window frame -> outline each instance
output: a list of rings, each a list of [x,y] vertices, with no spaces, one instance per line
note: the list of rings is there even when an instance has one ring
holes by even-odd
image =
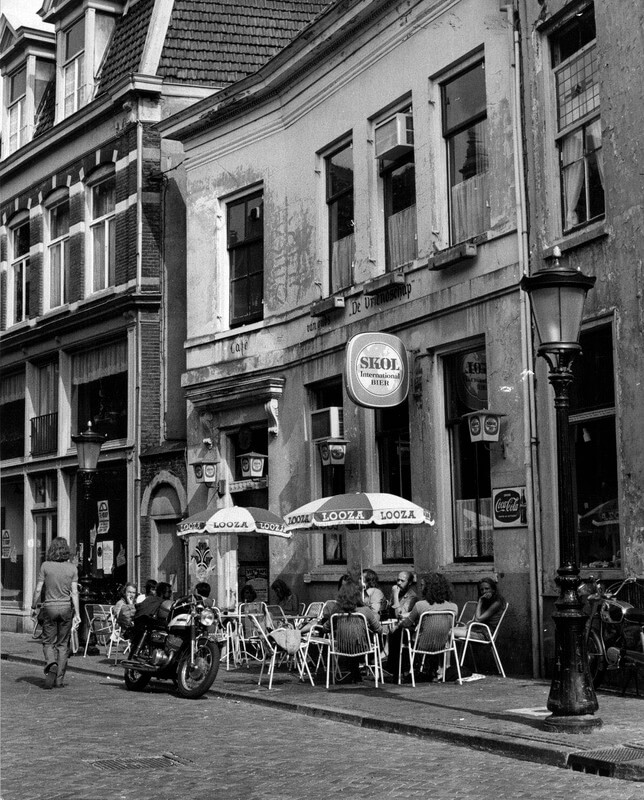
[[[90,258],[88,258],[90,294],[105,290],[116,285],[116,172],[112,169],[109,174],[87,184],[89,212],[89,246]],[[95,217],[95,207],[97,200],[95,192],[108,183],[113,183],[113,203],[109,211]],[[102,255],[101,285],[97,286],[97,262],[96,255],[97,251],[96,234],[99,230],[103,230]]]
[[[10,318],[10,324],[14,325],[29,319],[31,311],[30,301],[30,220],[28,216],[22,217],[9,226],[10,253],[8,302],[7,313]],[[18,230],[27,228],[27,243],[26,250],[16,255],[16,250],[19,249]]]
[[[84,15],[72,23],[62,32],[63,42],[63,61],[61,66],[62,78],[62,100],[63,118],[67,118],[80,109],[84,104],[84,75],[86,40],[85,19]],[[82,46],[78,49],[69,54],[69,36],[78,26],[82,27]],[[67,87],[67,76],[73,68],[73,89],[69,93]],[[71,104],[67,103],[71,98]]]
[[[264,202],[264,190],[262,185],[230,198],[226,201],[226,220],[225,239],[228,268],[228,317],[230,330],[257,322],[261,322],[264,318],[264,308],[265,254],[264,243],[265,239],[264,228],[265,209]],[[250,212],[250,204],[257,200],[261,201],[258,206],[261,210],[261,233],[252,234],[246,237],[246,223],[243,241],[231,243],[231,210],[243,205],[245,207],[244,220],[248,220]],[[235,299],[234,292],[237,287],[242,285],[242,280],[249,288],[253,279],[261,275],[262,292],[258,310],[252,311],[252,306],[249,298],[246,306],[248,312],[244,315],[235,315]],[[247,270],[246,275],[234,277],[235,254],[245,251],[248,257],[257,245],[261,245],[261,269]]]
[[[550,64],[554,110],[554,139],[557,155],[557,175],[558,191],[561,205],[560,220],[563,235],[574,233],[604,219],[606,212],[606,195],[602,178],[603,164],[601,128],[599,123],[599,147],[587,148],[587,131],[594,123],[601,122],[601,101],[599,97],[599,66],[591,73],[593,93],[591,102],[586,110],[571,121],[561,122],[561,93],[559,89],[559,77],[594,52],[596,65],[597,61],[597,43],[596,28],[594,38],[584,42],[583,27],[592,13],[594,26],[594,16],[592,4],[590,4],[549,33],[548,40],[551,55]],[[576,161],[582,161],[583,181],[578,190],[578,199],[583,191],[585,219],[569,222],[572,215],[577,213],[578,203],[569,211],[567,205],[565,174],[574,162],[564,163],[564,144],[581,131],[582,141],[580,156]],[[579,30],[579,46],[564,57],[560,57],[561,39],[575,29]],[[596,171],[601,185],[601,197],[591,200],[591,173]],[[580,83],[575,87],[581,96],[586,90]],[[592,206],[599,206],[601,210],[591,214]]]
[[[8,79],[9,87],[7,105],[7,110],[8,134],[7,138],[8,146],[8,154],[13,153],[26,143],[26,129],[25,118],[27,95],[27,64],[23,64],[10,75]],[[19,94],[14,94],[14,81],[20,73],[24,73],[24,86]],[[15,110],[17,112],[18,120],[16,127],[15,133],[12,133],[12,119]]]
[[[355,169],[353,153],[353,138],[349,137],[337,144],[329,151],[324,153],[324,181],[325,200],[327,211],[326,217],[328,240],[327,252],[328,256],[328,267],[329,295],[351,287],[354,281],[353,270],[353,264],[355,257]],[[345,150],[351,151],[351,187],[345,187],[333,192],[332,159]],[[352,233],[334,239],[334,229],[338,227],[334,222],[333,210],[339,207],[339,203],[350,197],[351,204],[351,223]],[[348,243],[351,254],[345,279],[338,275],[338,281],[334,280],[334,272],[336,268],[333,255],[334,244],[350,238],[352,236],[352,241]]]
[[[69,303],[70,263],[69,249],[70,245],[70,216],[71,206],[69,196],[67,192],[65,195],[48,204],[46,208],[47,213],[46,236],[45,293],[45,310],[53,310]],[[64,205],[67,205],[67,228],[66,232],[57,236],[51,235],[55,227],[51,216]],[[52,253],[57,250],[60,254],[58,268],[59,302],[54,302],[52,288],[54,284]]]
[[[473,231],[469,230],[460,235],[456,230],[456,217],[454,195],[454,187],[465,184],[465,180],[453,183],[453,176],[456,171],[454,162],[454,148],[457,138],[485,122],[483,155],[487,162],[487,127],[488,113],[487,108],[486,61],[484,52],[479,52],[448,74],[442,76],[440,81],[441,129],[445,150],[449,239],[451,246],[485,235],[490,228],[489,209],[489,185],[482,200],[482,210],[481,230]],[[448,124],[447,104],[448,106],[447,87],[468,73],[473,72],[482,65],[485,89],[485,101],[484,108],[453,124]],[[490,174],[489,161],[485,169],[474,173],[471,178]]]
[[[491,548],[493,548],[492,537],[492,493],[491,468],[489,451],[478,443],[472,443],[469,438],[469,430],[467,425],[462,419],[462,414],[453,416],[450,411],[453,404],[458,405],[453,399],[456,383],[455,366],[458,360],[470,354],[484,353],[486,366],[486,393],[490,391],[487,382],[487,350],[485,340],[476,340],[467,345],[442,353],[440,357],[442,364],[444,407],[444,421],[448,448],[447,473],[449,477],[453,558],[454,564],[470,564],[489,563],[494,561],[494,550],[488,553],[484,552],[485,536],[489,535]],[[462,555],[460,546],[458,526],[460,513],[457,505],[457,501],[466,501],[475,499],[476,507],[476,553],[472,555]],[[476,498],[457,497],[457,481],[463,470],[456,462],[467,465],[468,456],[474,459],[475,483],[477,487]],[[479,489],[481,473],[487,469],[487,483],[489,487],[489,496],[484,496]],[[485,514],[480,501],[489,501],[489,514]],[[488,516],[490,521],[489,526],[480,525],[481,516]],[[487,406],[487,399],[481,402],[480,408]],[[463,507],[463,519],[465,516],[465,507]],[[461,448],[466,448],[465,453],[461,452]],[[482,457],[485,463],[480,463]],[[468,406],[468,410],[474,409]]]

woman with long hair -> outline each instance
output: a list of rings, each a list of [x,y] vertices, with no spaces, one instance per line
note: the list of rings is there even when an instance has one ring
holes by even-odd
[[[478,584],[479,597],[473,618],[454,628],[454,638],[466,638],[469,626],[474,622],[481,622],[486,624],[493,633],[498,624],[506,605],[506,601],[499,591],[497,582],[490,578],[484,578]],[[470,633],[470,639],[487,640],[486,632],[476,629]]]
[[[288,615],[296,615],[299,610],[299,605],[297,597],[283,579],[278,578],[270,585],[273,591],[277,600],[277,604],[281,607],[284,613]]]
[[[67,540],[62,537],[55,537],[48,548],[45,561],[41,565],[32,600],[32,616],[36,611],[36,606],[44,586],[45,596],[42,608],[43,626],[42,640],[45,662],[45,690],[63,686],[69,651],[70,638],[73,624],[80,624],[80,617],[78,591],[78,574],[76,566],[70,562],[71,554]]]
[[[378,574],[373,570],[369,568],[363,570],[362,575],[362,583],[364,590],[366,605],[372,609],[377,614],[379,618],[388,607],[388,603],[383,592],[379,587]]]

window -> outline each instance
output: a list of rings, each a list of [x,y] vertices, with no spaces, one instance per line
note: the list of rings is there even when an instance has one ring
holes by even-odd
[[[111,177],[96,184],[91,187],[91,239],[93,272],[92,277],[92,291],[95,292],[115,284],[115,176]]]
[[[596,49],[593,7],[587,9],[552,37],[552,53],[557,105],[557,140],[559,151],[564,232],[586,224],[604,214],[603,162],[599,108],[599,63]]]
[[[490,465],[489,452],[484,446],[470,441],[469,427],[462,419],[463,414],[487,407],[486,351],[481,347],[451,355],[445,357],[446,423],[448,429],[451,465],[453,514],[455,539],[454,544],[455,560],[492,560],[493,554]]]
[[[571,442],[574,449],[573,456],[577,518],[579,522],[579,559],[581,566],[589,568],[608,567],[621,568],[621,552],[619,522],[616,423],[612,334],[609,325],[582,331],[580,338],[582,352],[573,363],[574,381],[571,386],[570,409]]]
[[[409,417],[408,403],[406,401],[397,407],[376,410],[376,440],[379,459],[380,481],[380,490],[411,500],[411,479]],[[405,526],[400,526],[396,529],[382,531],[382,563],[413,562],[413,532]]]
[[[108,439],[126,438],[128,433],[128,395],[127,342],[123,340],[112,344],[79,353],[73,356],[72,365],[72,378],[76,416],[72,426],[77,430],[85,430],[87,422],[91,421],[95,431],[107,435]]]
[[[447,82],[442,87],[443,131],[447,147],[450,202],[451,239],[453,245],[485,232],[489,227],[489,202],[485,70],[484,61],[480,61]]]
[[[26,93],[26,67],[23,67],[9,77],[9,103],[8,107],[9,123],[9,153],[14,152],[25,143],[25,134],[26,124],[25,115]]]
[[[264,246],[263,221],[263,193],[260,191],[229,203],[227,209],[227,241],[230,275],[230,327],[236,327],[263,319]]]
[[[375,133],[376,154],[380,162],[380,174],[383,184],[383,197],[385,228],[386,262],[387,271],[394,270],[403,264],[413,261],[417,255],[417,236],[415,170],[413,143],[413,118],[409,106],[404,113],[398,113],[388,120],[376,126]]]
[[[59,378],[58,361],[43,364],[35,370],[34,383],[32,398],[35,416],[31,418],[31,452],[33,456],[56,452],[58,445],[57,437],[58,431],[58,386]]]
[[[339,564],[343,565],[347,564],[346,534],[339,529],[325,529],[323,536],[323,564],[330,565]],[[332,380],[313,386],[313,410],[323,409],[333,407],[343,408],[343,397],[342,378]],[[321,497],[345,493],[345,466],[337,464],[321,465]],[[313,456],[318,459],[317,446],[315,444],[316,452]]]
[[[0,460],[24,457],[25,445],[25,382],[24,373],[16,373],[2,377],[0,381]]]
[[[84,17],[82,17],[64,32],[64,58],[63,75],[64,93],[63,97],[64,107],[64,117],[68,117],[82,106],[84,98],[83,72],[84,68]]]
[[[331,292],[350,286],[352,282],[352,266],[355,254],[354,223],[354,188],[352,143],[348,143],[326,158],[326,200],[328,208],[330,279]]]
[[[13,325],[29,318],[30,311],[30,260],[29,255],[30,247],[29,220],[27,219],[11,229],[11,242],[10,295],[12,302],[11,312]]]
[[[69,254],[69,199],[63,201],[49,209],[49,230],[48,259],[49,264],[48,305],[50,309],[60,306],[69,302],[69,269],[70,265]]]

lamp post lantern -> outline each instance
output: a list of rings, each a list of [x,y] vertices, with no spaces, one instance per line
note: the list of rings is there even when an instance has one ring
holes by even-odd
[[[83,504],[82,527],[80,533],[81,557],[79,562],[80,574],[79,580],[80,586],[79,594],[81,617],[81,639],[85,642],[89,634],[85,606],[92,601],[91,586],[92,576],[90,550],[90,538],[88,509],[92,493],[92,487],[96,473],[101,447],[106,437],[95,432],[90,421],[87,425],[87,429],[83,432],[71,437],[77,448],[77,455],[79,468],[78,473],[83,486]]]
[[[573,495],[569,424],[569,390],[574,377],[572,370],[573,359],[580,353],[579,337],[586,294],[594,285],[596,278],[559,264],[560,251],[555,247],[555,266],[522,278],[520,285],[530,296],[533,317],[539,342],[537,353],[546,360],[555,396],[557,455],[559,554],[560,563],[556,579],[560,593],[555,605],[555,666],[547,706],[553,714],[544,721],[549,728],[569,732],[584,732],[602,724],[601,719],[594,716],[598,703],[589,673],[585,637],[586,616],[577,592],[579,581],[578,542]]]

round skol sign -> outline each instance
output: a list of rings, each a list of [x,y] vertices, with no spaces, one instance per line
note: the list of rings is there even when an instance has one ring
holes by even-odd
[[[398,337],[383,333],[363,333],[352,337],[347,344],[345,372],[347,392],[352,400],[359,405],[370,408],[392,407],[398,405],[406,399],[409,387],[409,377],[407,353],[403,343]]]

